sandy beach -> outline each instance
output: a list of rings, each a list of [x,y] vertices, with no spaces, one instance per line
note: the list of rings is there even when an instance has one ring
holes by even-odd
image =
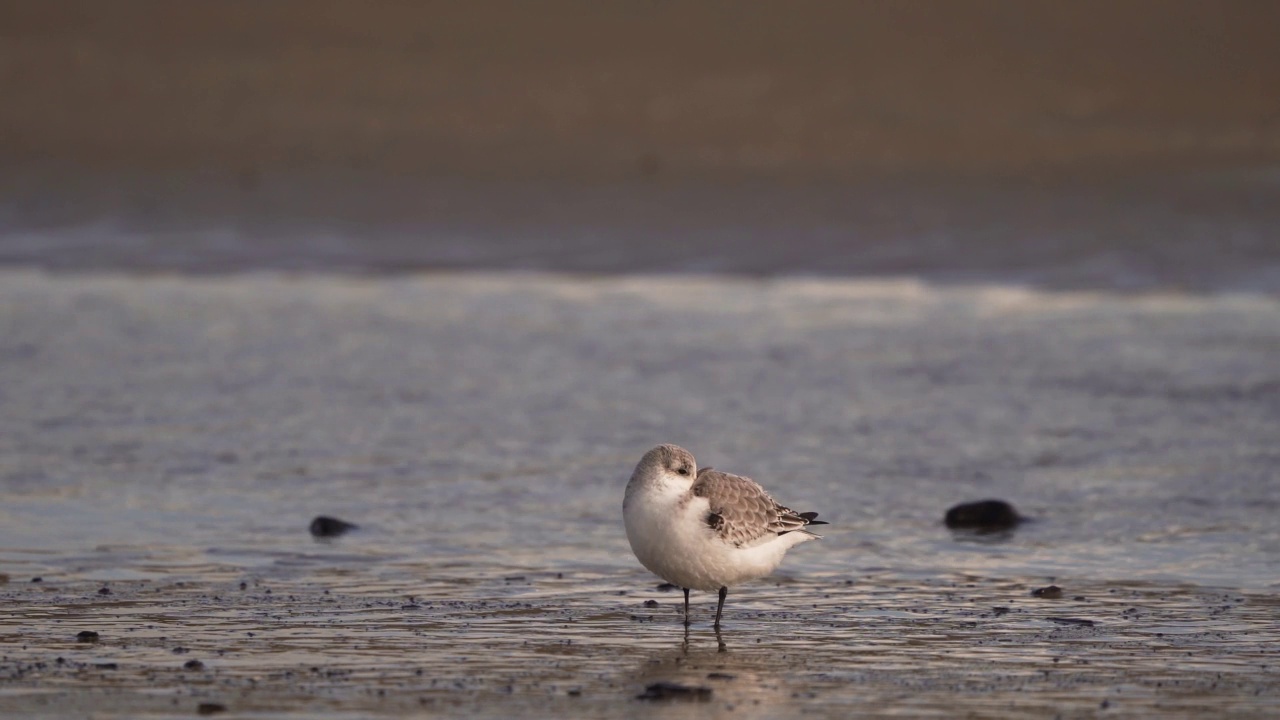
[[[1276,589],[1280,586],[1280,139],[1280,6],[1273,2],[973,0],[969,2],[430,2],[0,2],[0,716],[61,718],[672,717],[1274,717],[1280,698]],[[705,464],[757,478],[789,503],[822,511],[825,539],[794,550],[775,577],[733,589],[721,635],[710,628],[715,599],[698,593],[687,633],[677,599],[633,559],[621,523],[622,488],[640,454],[661,441],[685,445]],[[1001,533],[948,530],[942,517],[953,504],[990,498],[1008,500],[1028,521]],[[315,539],[307,529],[322,514],[357,524],[348,535]]]

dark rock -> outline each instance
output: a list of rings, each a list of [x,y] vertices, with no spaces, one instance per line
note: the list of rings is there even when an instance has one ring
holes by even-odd
[[[949,509],[946,513],[944,520],[947,527],[955,529],[968,529],[982,531],[991,531],[1008,530],[1015,527],[1023,520],[1012,506],[1004,500],[988,500],[959,504]]]
[[[43,578],[38,576],[36,577],[31,578],[30,582],[33,583],[39,583],[43,582]]]
[[[1035,589],[1031,591],[1031,596],[1047,599],[1057,599],[1062,597],[1063,593],[1062,589],[1058,586],[1054,585],[1044,587]]]
[[[311,534],[315,537],[337,537],[351,530],[359,529],[357,525],[335,518],[324,516],[317,516],[311,523],[309,529]]]
[[[649,599],[651,600],[647,600],[642,604],[647,608],[655,608],[659,607],[659,603],[655,600]]]
[[[642,694],[638,695],[636,699],[647,700],[676,700],[709,701],[712,695],[712,689],[704,686],[690,686],[668,681],[661,681],[647,686]]]
[[[212,715],[218,713],[225,712],[228,708],[220,703],[204,702],[197,705],[197,714],[202,715]]]
[[[172,648],[171,652],[175,654],[184,654],[189,652],[188,648],[180,646]]]
[[[99,595],[107,596],[111,594],[111,590],[106,587],[102,587],[97,591]]]
[[[183,668],[187,670],[196,671],[204,669],[204,664],[200,660],[192,659],[183,664]]]
[[[707,679],[730,681],[736,679],[736,675],[728,673],[718,672],[712,672],[707,674]]]
[[[111,662],[106,663],[95,663],[94,666],[95,668],[103,670],[117,670],[119,666],[117,663]]]
[[[666,592],[678,590],[681,588],[671,583],[664,582],[656,586],[656,589],[660,591]]]
[[[80,631],[76,636],[78,642],[85,643],[89,643],[98,642],[100,637],[98,632],[85,630],[86,631]]]

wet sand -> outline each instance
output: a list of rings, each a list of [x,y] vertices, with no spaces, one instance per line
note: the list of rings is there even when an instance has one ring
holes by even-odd
[[[904,281],[448,274],[395,278],[253,275],[207,278],[7,273],[0,280],[0,376],[5,412],[0,414],[0,573],[0,710],[26,715],[190,716],[201,701],[249,714],[629,717],[654,714],[813,715],[1091,715],[1105,708],[1128,714],[1267,716],[1277,703],[1275,592],[1280,572],[1276,438],[1280,307],[1272,296],[1044,292],[998,286],[942,287]],[[824,540],[793,551],[776,578],[731,593],[721,653],[708,625],[715,600],[700,594],[686,648],[676,600],[632,560],[620,523],[621,487],[640,453],[660,440],[691,446],[706,463],[759,477],[793,503],[820,508],[832,523]],[[1002,496],[1033,520],[1006,535],[953,534],[941,521],[952,503]],[[710,704],[659,708],[635,696],[660,679],[712,687]],[[316,542],[306,528],[321,513],[362,526],[339,539]],[[1030,595],[1050,582],[1064,589],[1058,600]],[[98,643],[77,643],[80,630],[98,631]]]
[[[678,594],[655,591],[650,578],[620,569],[613,577],[544,571],[511,578],[437,574],[424,582],[351,588],[349,579],[322,571],[303,582],[244,576],[245,582],[111,582],[109,598],[97,594],[101,584],[27,583],[0,588],[5,606],[0,704],[6,713],[31,717],[91,713],[95,716],[191,717],[202,703],[217,703],[236,715],[349,717],[353,716],[776,717],[801,711],[810,716],[916,716],[1085,717],[1101,713],[1126,715],[1267,717],[1280,698],[1277,605],[1274,595],[1140,584],[1069,584],[1062,600],[1036,600],[1028,592],[1038,581],[948,575],[914,583],[873,574],[827,575],[743,589],[735,599],[732,620],[718,637],[709,626],[713,605],[699,597],[697,621],[687,633],[680,622]],[[709,700],[637,700],[647,685],[663,681],[712,689]],[[77,642],[81,630],[98,631],[98,642]]]

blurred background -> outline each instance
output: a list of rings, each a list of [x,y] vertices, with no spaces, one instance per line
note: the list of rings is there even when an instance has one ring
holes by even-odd
[[[451,268],[922,276],[943,281],[994,277],[1055,287],[1224,289],[1280,288],[1277,198],[1280,190],[1280,5],[1266,0],[1189,0],[772,2],[699,0],[406,2],[86,0],[3,1],[0,8],[0,262],[10,265],[220,272],[251,268],[387,272]]]

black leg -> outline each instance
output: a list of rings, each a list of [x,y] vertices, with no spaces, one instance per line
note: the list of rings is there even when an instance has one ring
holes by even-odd
[[[727,587],[720,587],[718,595],[718,602],[714,626],[716,629],[720,629],[720,624],[722,612],[725,600],[727,596]]]
[[[690,592],[689,588],[683,588],[684,598],[684,624],[687,628],[690,624],[689,607],[689,596]]]

